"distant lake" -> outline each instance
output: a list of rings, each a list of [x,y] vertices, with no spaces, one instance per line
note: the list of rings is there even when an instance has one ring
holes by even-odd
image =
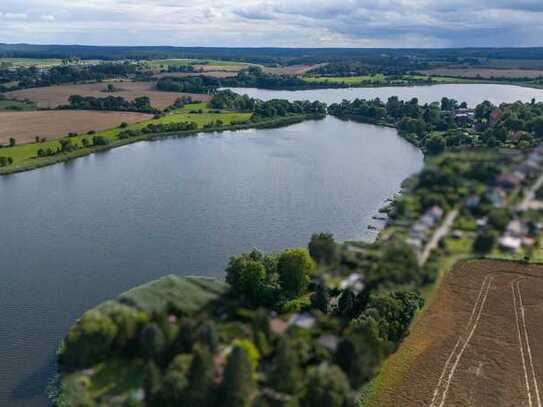
[[[498,105],[502,103],[511,103],[517,101],[529,102],[534,98],[538,101],[543,101],[543,90],[509,85],[485,84],[442,84],[444,85],[397,87],[355,88],[326,89],[295,91],[281,91],[250,88],[229,88],[236,92],[264,100],[275,99],[302,100],[317,100],[329,104],[340,102],[345,99],[349,100],[360,99],[372,99],[379,98],[385,102],[390,96],[396,96],[404,100],[409,100],[415,97],[423,104],[439,101],[444,97],[452,98],[461,102],[465,101],[469,106],[473,107],[486,100]]]
[[[372,239],[375,233],[367,229],[368,224],[378,225],[372,218],[391,196],[399,191],[401,181],[422,168],[423,154],[399,137],[394,129],[342,121],[330,117],[319,121],[310,121],[280,129],[250,130],[138,143],[30,172],[0,178],[0,210],[2,227],[0,237],[0,407],[45,406],[44,386],[54,373],[54,355],[59,342],[70,326],[85,310],[132,287],[167,274],[222,276],[228,257],[255,247],[268,251],[306,245],[312,233],[326,231],[333,232],[338,239]]]

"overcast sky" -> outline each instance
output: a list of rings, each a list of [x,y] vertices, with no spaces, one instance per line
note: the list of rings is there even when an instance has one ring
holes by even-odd
[[[19,42],[47,44],[215,46],[353,47],[453,47],[476,46],[543,46],[543,0],[116,0],[0,0],[0,42],[14,43]]]

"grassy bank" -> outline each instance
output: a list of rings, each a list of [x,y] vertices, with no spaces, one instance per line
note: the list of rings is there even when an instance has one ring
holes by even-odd
[[[188,136],[200,133],[239,130],[253,128],[269,128],[286,126],[306,120],[322,118],[318,115],[295,115],[270,119],[252,120],[252,113],[227,112],[213,113],[206,111],[199,113],[193,113],[195,108],[202,108],[200,105],[189,106],[174,113],[160,118],[142,122],[123,128],[117,128],[98,132],[92,135],[81,135],[68,138],[75,144],[81,146],[83,138],[89,140],[96,136],[102,136],[107,139],[108,145],[94,145],[80,148],[68,153],[60,153],[50,156],[38,157],[38,150],[50,148],[55,149],[60,148],[60,140],[47,141],[43,143],[33,143],[0,149],[0,156],[11,157],[14,163],[0,169],[0,175],[4,175],[31,170],[66,161],[94,153],[145,140],[152,140],[168,136]],[[150,124],[166,124],[180,122],[195,122],[198,129],[172,132],[145,134],[135,137],[124,139],[119,138],[119,132],[127,130],[139,130]],[[211,127],[205,127],[219,119],[224,125]]]

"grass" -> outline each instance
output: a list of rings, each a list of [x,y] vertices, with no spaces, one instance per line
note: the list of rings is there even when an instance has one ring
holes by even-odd
[[[165,312],[169,304],[174,306],[185,314],[189,315],[201,309],[227,290],[227,285],[216,280],[183,278],[178,276],[170,275],[136,288],[130,290],[120,296],[119,298],[121,302],[129,304],[145,311],[149,314],[156,312]]]
[[[21,101],[5,99],[0,99],[0,111],[27,111],[36,110],[36,104],[32,102],[28,101]]]
[[[193,65],[201,65],[203,64],[215,66],[226,66],[246,67],[250,65],[250,64],[240,62],[232,61],[217,60],[207,59],[160,59],[156,60],[151,60],[146,62],[146,65],[152,67],[184,66]]]
[[[93,135],[82,135],[70,138],[73,143],[81,146],[81,141],[83,138],[90,139],[94,136],[104,136],[112,143],[119,140],[118,135],[122,130],[133,129],[140,129],[151,123],[158,124],[163,124],[181,122],[195,122],[200,130],[207,124],[220,120],[226,125],[230,125],[232,121],[241,122],[248,121],[251,117],[251,113],[224,112],[218,113],[210,113],[205,104],[198,103],[189,105],[172,113],[157,119],[152,119],[131,125],[124,129],[116,128],[97,132]],[[45,149],[49,148],[56,149],[60,147],[59,139],[38,143],[24,144],[12,147],[0,149],[0,156],[11,157],[14,162],[13,166],[23,166],[31,160],[36,160],[37,154],[39,149]],[[202,113],[190,113],[190,111],[202,109]]]
[[[48,67],[57,66],[62,64],[62,59],[46,58],[43,59],[39,58],[0,58],[0,65],[5,64],[9,66],[18,67],[29,67],[33,66],[40,67]]]

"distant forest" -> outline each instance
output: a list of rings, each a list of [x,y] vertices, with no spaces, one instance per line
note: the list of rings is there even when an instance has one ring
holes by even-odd
[[[62,58],[78,57],[82,59],[102,59],[106,60],[127,59],[197,58],[209,58],[242,61],[266,64],[287,64],[314,63],[336,61],[348,59],[355,60],[362,58],[367,61],[372,61],[376,64],[383,63],[383,60],[394,60],[398,62],[438,60],[452,62],[470,59],[476,60],[481,59],[543,59],[543,48],[464,48],[442,49],[394,49],[372,48],[239,48],[150,46],[149,47],[58,45],[0,44],[0,57],[21,58]]]

